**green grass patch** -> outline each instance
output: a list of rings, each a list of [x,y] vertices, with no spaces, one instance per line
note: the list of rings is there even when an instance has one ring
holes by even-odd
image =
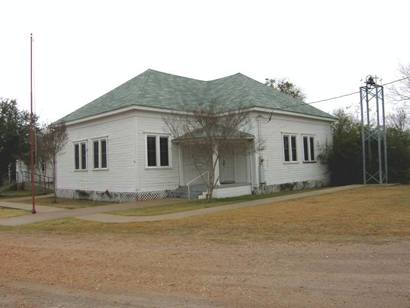
[[[31,195],[31,191],[21,190],[8,190],[0,193],[0,199],[17,198],[26,197],[30,197]]]
[[[14,227],[0,227],[0,231],[39,234],[78,234],[134,236],[138,235],[149,236],[179,236],[189,238],[210,240],[226,242],[265,240],[284,241],[326,241],[335,242],[370,241],[379,242],[404,239],[410,239],[410,186],[401,185],[389,187],[382,187],[376,185],[372,186],[315,196],[226,211],[207,215],[171,220],[137,223],[102,223],[70,218]]]
[[[49,197],[40,198],[36,199],[36,204],[46,206],[68,209],[74,209],[90,207],[97,206],[113,204],[111,202],[96,201],[88,200],[67,199],[61,198],[56,199],[53,196]],[[14,201],[20,203],[26,203],[31,204],[31,198],[26,199],[21,199]]]
[[[28,214],[30,212],[26,211],[17,209],[12,209],[0,207],[0,218],[6,218],[20,216]]]

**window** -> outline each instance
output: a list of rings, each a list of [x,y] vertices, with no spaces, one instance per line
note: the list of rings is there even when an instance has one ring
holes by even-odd
[[[169,162],[168,147],[168,137],[160,137],[160,165],[163,166],[169,166]]]
[[[156,137],[154,136],[148,136],[147,139],[147,155],[148,159],[147,159],[149,168],[150,167],[155,166],[157,165],[156,158]]]
[[[75,168],[76,170],[80,169],[79,153],[79,144],[75,144]]]
[[[284,160],[286,161],[290,161],[289,154],[289,136],[285,135],[283,136],[284,146]]]
[[[79,142],[74,144],[74,164],[75,170],[86,170],[87,168],[87,143],[85,142]]]
[[[315,162],[315,156],[314,141],[314,137],[312,136],[303,136],[304,157],[304,162]]]
[[[93,152],[94,164],[94,168],[99,168],[99,143],[98,141],[94,141],[93,144]]]
[[[296,162],[297,160],[297,142],[296,135],[292,135],[286,134],[283,137],[284,157],[284,161],[287,162]]]
[[[81,169],[87,169],[86,151],[86,143],[81,143]]]
[[[108,140],[104,139],[100,141],[101,151],[101,168],[107,168],[107,141]]]
[[[147,167],[169,167],[170,156],[169,149],[169,136],[150,135],[146,137],[147,155]]]
[[[297,155],[296,140],[296,136],[291,136],[291,140],[292,156],[292,161],[297,161]]]
[[[310,139],[306,136],[304,136],[303,139],[304,156],[304,161],[309,161],[309,150],[308,139]]]
[[[106,169],[107,167],[107,140],[106,138],[102,138],[93,141],[93,168],[96,169]]]

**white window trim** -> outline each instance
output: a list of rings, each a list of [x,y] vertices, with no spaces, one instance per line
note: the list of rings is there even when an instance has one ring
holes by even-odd
[[[145,154],[145,168],[148,169],[172,169],[172,155],[171,142],[171,138],[170,134],[158,133],[145,133],[144,136],[145,142],[145,146],[144,150]],[[148,166],[148,157],[147,138],[150,137],[155,137],[156,145],[156,166]],[[161,166],[160,163],[160,137],[167,137],[168,139],[168,166]]]
[[[313,141],[314,153],[316,157],[316,151],[315,142],[316,136],[311,134],[303,134],[302,136],[302,140],[303,158],[303,163],[317,163],[317,160],[311,158],[311,153],[310,138],[313,138]],[[304,153],[304,145],[303,140],[304,142],[304,137],[307,137],[308,139],[308,160],[305,160]]]
[[[108,136],[105,136],[101,137],[93,138],[91,139],[92,147],[92,170],[95,171],[105,171],[109,170],[109,154]],[[107,167],[102,168],[101,166],[102,164],[102,160],[101,141],[104,140],[106,141],[106,157]],[[98,141],[99,156],[99,165],[96,169],[94,166],[94,142],[97,141]]]
[[[298,152],[298,140],[297,135],[296,133],[292,133],[282,132],[281,137],[282,157],[283,164],[297,164],[300,162],[299,157],[300,156]],[[288,136],[289,138],[289,143],[288,141],[289,147],[289,159],[291,160],[287,161],[285,159],[285,155],[284,140],[284,136]],[[295,136],[296,138],[296,155],[297,159],[296,160],[292,160],[292,151],[291,136]]]
[[[88,170],[89,163],[88,158],[88,141],[87,139],[83,139],[83,140],[74,141],[73,143],[74,155],[74,162],[73,167],[74,172],[87,172]],[[85,144],[86,152],[86,167],[84,170],[82,167],[81,147],[81,146],[81,144]],[[79,169],[76,169],[75,166],[75,145],[79,144]]]

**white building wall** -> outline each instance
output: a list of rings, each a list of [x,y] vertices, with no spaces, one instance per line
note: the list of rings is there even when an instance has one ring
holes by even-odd
[[[263,168],[262,177],[267,185],[283,184],[284,183],[308,181],[327,181],[326,167],[320,163],[317,157],[322,152],[324,145],[332,143],[332,135],[330,122],[318,120],[278,115],[256,114],[252,116],[253,124],[251,130],[257,139],[258,137],[258,126],[257,122],[259,121],[259,137],[263,144],[264,150],[259,153],[257,152],[255,156],[261,155],[263,159]],[[297,162],[285,162],[283,151],[283,133],[297,134]],[[303,141],[302,136],[306,134],[314,136],[315,144],[315,149],[316,163],[303,163]]]
[[[183,167],[179,169],[179,146],[170,142],[170,167],[148,168],[146,162],[146,135],[151,134],[171,135],[163,119],[164,114],[146,111],[129,111],[124,113],[67,126],[68,142],[58,156],[57,163],[57,189],[121,192],[135,192],[158,191],[173,189],[197,176],[198,172],[194,170],[188,153],[182,153]],[[315,152],[317,156],[326,142],[331,143],[331,131],[329,122],[286,116],[274,115],[269,119],[269,114],[253,113],[248,131],[254,135],[257,143],[258,136],[263,141],[264,149],[261,153],[252,151],[248,153],[248,157],[240,155],[235,158],[235,181],[244,182],[242,178],[249,178],[256,187],[260,173],[258,169],[258,156],[262,155],[264,160],[262,174],[267,185],[316,180],[326,181],[325,167],[318,163],[303,163],[302,158],[303,152],[302,135],[307,134],[315,136]],[[92,170],[92,138],[108,137],[108,170]],[[283,154],[282,133],[293,133],[297,135],[298,151],[298,163],[287,163],[283,161]],[[87,171],[74,171],[74,142],[87,139]],[[257,119],[258,115],[260,125],[259,133],[257,127]],[[179,174],[183,171],[183,177]]]
[[[157,191],[176,188],[179,183],[178,152],[177,146],[170,142],[170,167],[148,168],[146,164],[146,134],[162,134],[171,136],[163,120],[163,116],[159,113],[130,111],[130,112],[86,122],[82,124],[71,125],[67,126],[68,142],[59,155],[57,162],[57,189],[100,191],[121,192]],[[92,139],[107,136],[108,144],[108,170],[93,170]],[[74,170],[74,143],[82,140],[87,140],[87,170],[83,171]]]
[[[67,126],[68,141],[63,149],[59,154],[57,158],[57,189],[82,190],[120,192],[135,192],[137,188],[136,182],[137,174],[137,161],[135,156],[136,146],[136,137],[137,125],[135,112],[129,112],[117,115],[77,124]],[[107,137],[108,166],[107,170],[93,170],[92,144],[92,138]],[[87,170],[74,170],[74,143],[83,140],[87,140]]]
[[[172,139],[169,129],[164,121],[164,114],[152,112],[139,112],[136,117],[137,123],[136,146],[137,181],[136,184],[139,191],[152,191],[174,189],[178,187],[179,183],[179,159],[178,146],[170,142],[169,146],[170,152],[170,167],[152,167],[148,168],[146,161],[147,156],[146,151],[146,136],[149,134],[159,134],[168,136]]]

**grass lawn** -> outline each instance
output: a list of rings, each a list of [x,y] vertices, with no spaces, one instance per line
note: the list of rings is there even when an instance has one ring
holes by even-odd
[[[316,190],[319,189],[307,189],[302,191],[289,191],[277,192],[269,194],[257,195],[248,195],[239,197],[235,197],[218,199],[214,199],[210,201],[204,200],[195,200],[162,205],[134,209],[121,211],[111,212],[109,214],[121,215],[126,216],[150,216],[166,214],[187,211],[200,209],[221,206],[236,203],[260,199],[267,198],[276,197],[285,195],[294,194]]]
[[[13,198],[30,197],[31,195],[31,191],[23,190],[8,190],[0,193],[0,200],[3,199]],[[38,192],[37,195],[41,195],[43,193]]]
[[[166,235],[183,236],[221,241],[256,240],[301,241],[335,241],[388,240],[410,238],[410,185],[399,185],[387,187],[372,186],[317,196],[228,211],[207,215],[176,220],[142,223],[108,224],[71,219],[51,221],[14,228],[1,228],[4,230],[22,232],[34,232],[108,234],[116,233],[130,236],[138,234],[162,236]]]
[[[57,202],[56,203],[54,197],[43,197],[45,198],[40,198],[36,199],[36,204],[39,205],[49,206],[53,207],[69,209],[75,209],[95,206],[106,205],[112,204],[112,202],[106,202],[86,200],[65,199],[61,198],[57,198]],[[14,201],[10,200],[11,202],[26,203],[31,204],[31,198],[26,198],[28,199],[21,199]]]
[[[0,219],[3,218],[13,217],[25,215],[29,213],[30,212],[22,210],[14,209],[4,208],[0,207]]]

